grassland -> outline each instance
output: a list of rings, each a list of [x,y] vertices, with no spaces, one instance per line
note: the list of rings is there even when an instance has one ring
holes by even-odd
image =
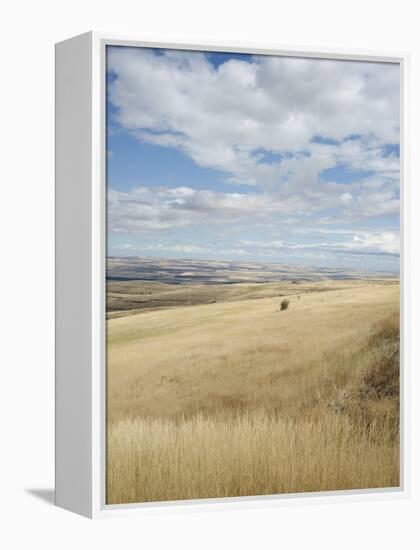
[[[341,281],[248,283],[180,286],[168,283],[120,281],[111,290],[120,301],[108,322],[107,391],[108,438],[107,451],[107,502],[115,503],[398,486],[399,482],[399,285],[397,280],[361,280]],[[280,311],[282,295],[290,301],[288,310]]]

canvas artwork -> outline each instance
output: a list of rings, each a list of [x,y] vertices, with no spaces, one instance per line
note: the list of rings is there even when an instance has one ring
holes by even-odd
[[[107,46],[106,60],[107,248],[106,282],[106,503],[114,504],[396,487],[400,485],[400,380],[399,281],[400,251],[400,69],[399,64],[374,62],[119,46]]]

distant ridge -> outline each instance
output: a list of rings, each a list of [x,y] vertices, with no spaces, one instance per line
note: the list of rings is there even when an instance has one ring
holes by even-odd
[[[386,272],[373,272],[353,271],[343,268],[319,267],[300,265],[280,264],[260,262],[246,262],[188,259],[172,259],[129,257],[107,257],[106,279],[110,281],[156,281],[174,284],[190,283],[213,284],[256,283],[263,283],[273,281],[292,281],[296,283],[326,280],[351,280],[385,278],[398,278],[398,274]]]

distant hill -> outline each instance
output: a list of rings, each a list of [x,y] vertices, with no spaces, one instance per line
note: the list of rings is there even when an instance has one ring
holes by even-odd
[[[188,259],[173,259],[126,257],[108,257],[107,262],[107,281],[130,281],[134,280],[147,281],[155,281],[173,284],[191,283],[212,284],[259,283],[278,281],[292,281],[296,283],[326,280],[355,280],[371,278],[395,278],[397,274],[386,272],[368,272],[354,271],[342,268],[318,267],[311,266],[254,262],[219,261]]]

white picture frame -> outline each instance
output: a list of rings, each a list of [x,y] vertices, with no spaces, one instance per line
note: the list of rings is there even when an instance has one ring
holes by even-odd
[[[409,55],[402,53],[384,53],[320,48],[312,51],[305,47],[214,42],[187,44],[180,42],[147,41],[101,33],[90,32],[56,44],[56,489],[56,505],[90,518],[99,518],[130,514],[147,513],[176,506],[176,510],[209,509],[214,506],[233,508],[271,506],[299,503],[302,498],[307,502],[333,502],[341,499],[362,501],[375,499],[406,498],[409,494],[410,481],[409,456],[409,387],[410,369],[408,352],[410,291],[408,245],[410,190],[408,167],[409,144],[408,87]],[[398,63],[401,71],[401,175],[400,183],[401,258],[401,486],[396,488],[228,498],[141,504],[107,505],[105,500],[105,240],[105,49],[108,45],[135,46],[192,50],[248,53],[289,56]]]

